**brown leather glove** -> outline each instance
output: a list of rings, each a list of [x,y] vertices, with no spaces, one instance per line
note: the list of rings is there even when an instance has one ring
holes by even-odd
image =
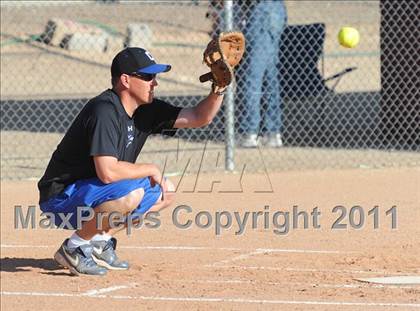
[[[203,60],[210,68],[211,72],[200,76],[200,82],[213,81],[213,85],[212,88],[213,92],[218,93],[222,92],[234,79],[234,73],[233,69],[241,60],[243,56],[245,48],[245,38],[242,32],[223,32],[216,38],[210,41],[206,49],[203,54]]]

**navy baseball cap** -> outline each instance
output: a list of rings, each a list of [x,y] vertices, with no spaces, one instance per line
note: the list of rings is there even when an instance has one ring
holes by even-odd
[[[118,53],[114,58],[112,62],[111,69],[111,73],[112,77],[118,77],[122,74],[142,73],[149,74],[156,74],[169,71],[171,68],[171,66],[167,64],[157,64],[152,55],[146,50],[141,48],[135,47],[128,47]]]

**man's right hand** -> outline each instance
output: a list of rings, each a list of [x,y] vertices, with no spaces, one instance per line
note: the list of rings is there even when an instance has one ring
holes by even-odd
[[[157,184],[159,184],[164,190],[164,180],[163,176],[157,166],[153,165],[152,173],[149,177],[151,186],[153,187]]]
[[[149,177],[151,186],[153,187],[158,184],[159,185],[161,186],[162,195],[161,199],[163,202],[164,198],[164,195],[167,190],[167,186],[165,180],[165,179],[157,167],[156,165],[154,169],[155,173]]]

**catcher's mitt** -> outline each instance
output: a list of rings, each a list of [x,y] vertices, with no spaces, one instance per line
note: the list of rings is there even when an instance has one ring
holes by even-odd
[[[233,69],[241,61],[245,48],[245,36],[240,32],[223,32],[216,38],[210,41],[206,49],[203,54],[203,61],[210,67],[211,72],[200,76],[200,82],[204,82],[212,80],[217,89],[222,89],[228,86],[234,78]]]

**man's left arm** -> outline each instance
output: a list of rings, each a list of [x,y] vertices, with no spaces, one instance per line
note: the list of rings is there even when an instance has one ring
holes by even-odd
[[[224,96],[211,92],[207,97],[200,102],[194,107],[188,108],[184,108],[180,111],[176,120],[173,127],[176,128],[195,128],[202,127],[206,126],[211,123],[213,119],[216,115],[220,108],[222,104]]]
[[[223,94],[227,87],[234,79],[234,67],[238,65],[243,56],[245,48],[245,36],[240,32],[224,32],[209,42],[203,54],[203,60],[211,70],[211,72],[201,75],[199,79],[201,83],[209,80],[213,81],[211,94],[193,108],[185,108],[180,111],[173,125],[174,128],[193,128],[202,127],[210,124],[220,108],[223,100]]]

